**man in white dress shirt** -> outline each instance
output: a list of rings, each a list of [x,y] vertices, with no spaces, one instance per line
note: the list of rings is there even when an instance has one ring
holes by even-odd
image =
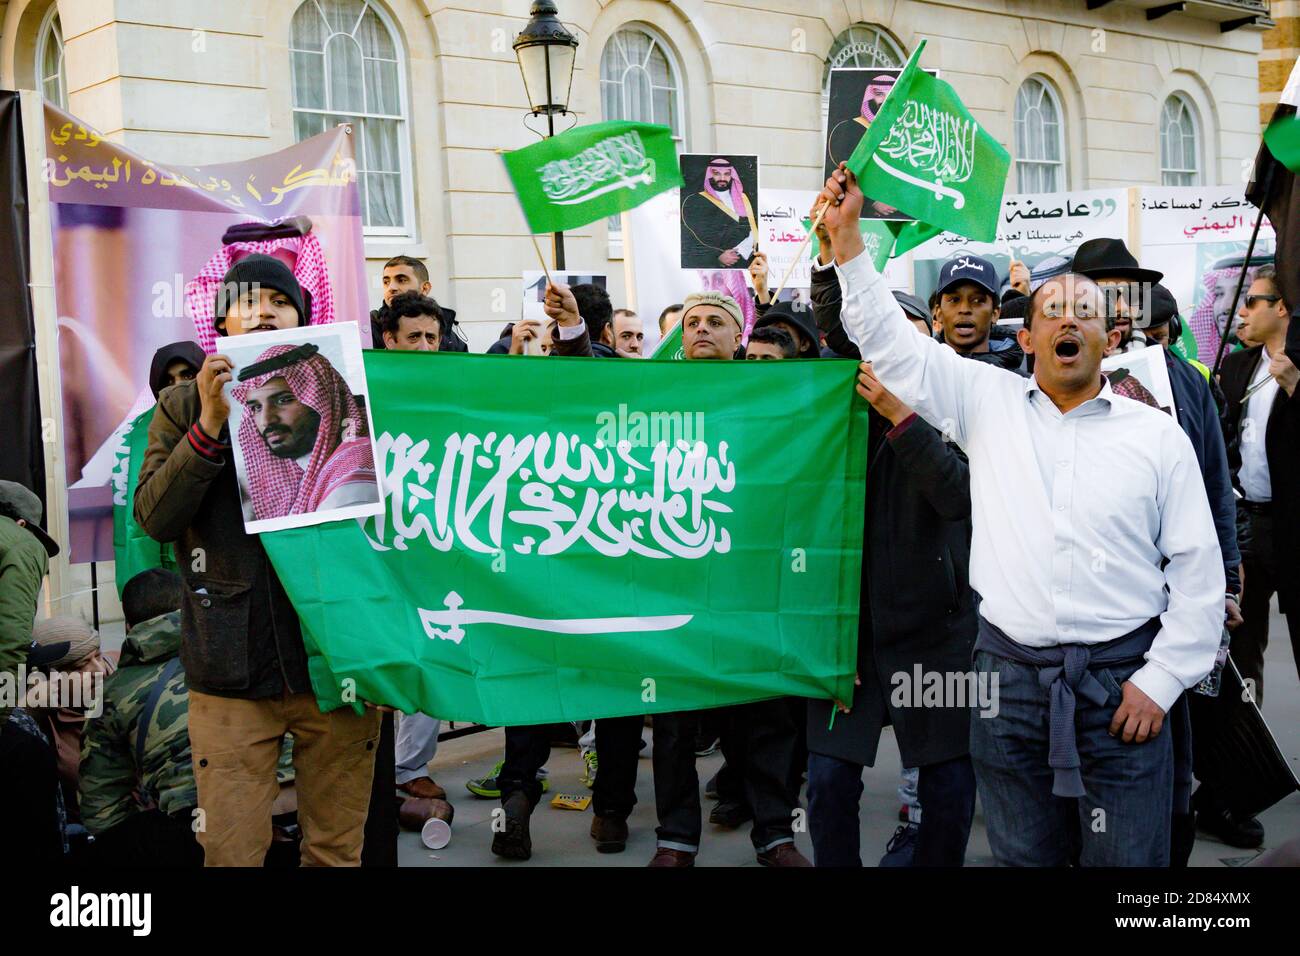
[[[1200,470],[1189,439],[1166,414],[1113,393],[1100,372],[1101,356],[1120,334],[1108,328],[1103,295],[1094,281],[1074,273],[1054,278],[1035,291],[1018,341],[1036,359],[1033,379],[969,360],[937,342],[917,335],[864,250],[857,224],[864,198],[853,177],[841,166],[822,190],[842,291],[842,322],[882,384],[962,447],[970,459],[973,529],[970,582],[982,599],[975,665],[978,678],[997,688],[999,707],[971,722],[971,751],[993,852],[1001,865],[1168,865],[1175,756],[1163,717],[1183,692],[1203,678],[1213,667],[1223,622],[1224,569]]]

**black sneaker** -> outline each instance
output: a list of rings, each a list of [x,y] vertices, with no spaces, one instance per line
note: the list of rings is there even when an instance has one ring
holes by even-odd
[[[714,807],[709,816],[709,823],[729,829],[734,829],[753,819],[753,814],[749,807],[743,803],[721,800]]]
[[[531,839],[529,829],[529,820],[532,808],[526,795],[521,791],[516,791],[503,803],[504,815],[504,829],[494,834],[491,850],[495,855],[508,859],[527,860],[531,858]]]
[[[879,862],[879,867],[911,867],[913,862],[918,825],[908,823],[898,827],[887,845],[886,852]]]
[[[1196,814],[1196,824],[1199,829],[1214,836],[1224,843],[1235,848],[1252,849],[1260,847],[1264,841],[1265,830],[1256,818],[1242,819],[1231,810],[1224,808],[1198,810]]]

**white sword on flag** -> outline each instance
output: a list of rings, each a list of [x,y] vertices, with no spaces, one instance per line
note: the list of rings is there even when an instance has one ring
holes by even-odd
[[[461,625],[490,624],[564,634],[589,634],[647,632],[672,630],[685,625],[693,619],[693,615],[672,615],[628,617],[545,619],[492,611],[465,609],[460,594],[452,590],[444,599],[445,609],[439,610],[417,609],[428,638],[449,640],[459,645],[466,633]]]

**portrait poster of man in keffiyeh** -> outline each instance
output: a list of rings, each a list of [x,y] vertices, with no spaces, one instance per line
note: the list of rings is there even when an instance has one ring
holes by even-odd
[[[247,532],[257,533],[376,514],[382,511],[357,325],[345,322],[327,326],[254,333],[222,346],[235,365],[234,380],[229,387],[232,439]]]
[[[681,188],[681,268],[686,269],[748,269],[758,245],[758,156],[706,154],[683,154],[679,157],[684,184]]]
[[[828,179],[841,161],[847,161],[879,111],[902,70],[883,68],[878,69],[842,68],[831,71],[828,95],[827,132],[823,175]],[[862,212],[863,218],[906,220],[912,218],[885,204],[867,199]]]

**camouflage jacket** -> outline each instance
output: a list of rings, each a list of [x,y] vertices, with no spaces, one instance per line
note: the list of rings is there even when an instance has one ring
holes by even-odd
[[[80,770],[80,798],[82,822],[93,834],[100,834],[138,812],[155,807],[168,815],[198,806],[188,729],[188,691],[184,670],[176,666],[157,701],[145,732],[142,760],[137,758],[140,722],[153,689],[179,651],[181,643],[181,615],[178,610],[138,624],[129,633],[122,648],[117,671],[105,680],[103,715],[87,721],[83,740]],[[286,738],[276,775],[282,784],[293,779],[290,744]]]
[[[178,656],[181,640],[179,610],[138,624],[128,635],[121,651],[118,670],[105,681],[103,715],[88,721],[83,738],[79,788],[83,823],[94,834],[102,833],[152,803],[168,815],[197,805],[188,733],[188,693],[183,668],[175,668],[158,699],[145,733],[143,759],[137,764],[137,735],[147,701],[170,661]]]

